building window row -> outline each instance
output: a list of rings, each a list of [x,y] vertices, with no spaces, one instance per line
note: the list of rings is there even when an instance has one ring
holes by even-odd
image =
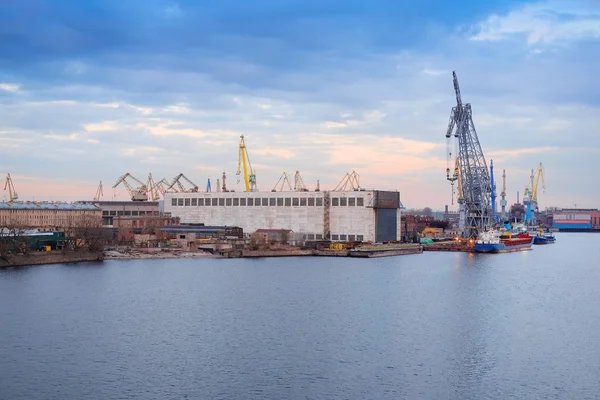
[[[151,215],[157,216],[160,214],[159,211],[109,211],[105,210],[101,212],[103,216],[153,216]]]
[[[335,207],[340,206],[340,207],[351,206],[356,206],[363,207],[364,205],[364,198],[362,197],[355,198],[353,197],[335,197],[331,198],[331,205]]]
[[[277,198],[273,197],[269,198],[234,198],[171,198],[171,206],[184,207],[188,206],[193,207],[218,206],[240,206],[245,207],[249,206],[278,207],[288,206],[303,207],[323,207],[323,198],[316,198],[312,197],[308,198],[292,198],[288,197],[284,198]]]
[[[331,236],[331,240],[336,241],[361,242],[364,240],[364,236],[362,235],[341,234],[340,234],[332,234]]]

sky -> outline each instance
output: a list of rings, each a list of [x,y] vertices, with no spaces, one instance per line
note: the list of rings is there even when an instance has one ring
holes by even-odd
[[[260,191],[270,191],[284,171],[291,176],[298,170],[311,191],[319,179],[322,190],[334,188],[346,173],[356,170],[363,188],[399,190],[406,208],[456,208],[446,175],[448,144],[445,136],[451,109],[456,103],[451,72],[458,74],[463,101],[472,105],[474,122],[487,163],[493,160],[500,193],[502,169],[506,171],[507,201],[512,204],[528,182],[531,170],[543,162],[545,190],[537,189],[540,207],[600,207],[600,189],[597,172],[600,147],[600,2],[593,0],[527,2],[510,0],[419,1],[361,0],[218,0],[128,0],[24,0],[0,3],[0,173],[10,173],[21,200],[91,200],[102,180],[105,199],[128,199],[124,186],[111,187],[126,171],[143,182],[151,172],[155,180],[171,179],[182,172],[202,189],[226,172],[229,190],[243,191],[243,182],[237,183],[238,143],[243,134]]]

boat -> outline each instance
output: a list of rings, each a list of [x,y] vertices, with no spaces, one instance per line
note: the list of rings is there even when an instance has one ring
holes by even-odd
[[[423,246],[420,244],[376,244],[372,245],[359,246],[349,250],[348,256],[353,257],[369,258],[380,257],[394,256],[412,254],[419,254],[423,252]]]
[[[538,245],[555,243],[556,242],[556,238],[553,233],[552,231],[548,230],[545,231],[541,229],[538,229],[534,238],[533,244]]]
[[[474,246],[475,252],[482,253],[500,253],[530,250],[533,243],[534,237],[525,232],[513,233],[515,232],[502,232],[495,230],[490,230],[481,233]]]

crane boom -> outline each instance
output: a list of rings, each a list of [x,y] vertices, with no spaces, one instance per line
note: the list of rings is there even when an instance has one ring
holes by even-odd
[[[286,172],[283,172],[279,179],[271,191],[273,192],[282,191],[283,191],[284,186],[286,182],[290,191],[292,191],[292,189],[289,177]],[[276,189],[279,187],[279,190]]]
[[[102,199],[103,193],[103,185],[101,180],[97,189],[95,197],[94,196],[94,201],[99,201]]]
[[[296,171],[294,178],[294,190],[297,191],[308,191],[305,184],[304,183],[299,171]]]
[[[184,193],[189,192],[198,192],[199,188],[198,186],[189,179],[182,173],[180,173],[173,179],[171,183],[167,188],[166,190],[172,190]],[[183,179],[191,185],[191,188],[187,189],[183,185],[179,180]],[[179,190],[175,189],[174,187],[176,184],[179,189]]]
[[[9,194],[9,202],[12,202],[17,200],[18,199],[18,195],[14,187],[14,186],[10,173],[7,173],[4,189],[4,190],[8,190]]]
[[[123,183],[127,190],[131,196],[132,201],[144,201],[148,200],[147,186],[143,183],[131,175],[130,173],[125,173],[127,174],[122,175],[112,187],[115,188],[120,184]],[[134,188],[126,181],[128,177],[140,185],[138,187]]]
[[[247,151],[243,135],[241,134],[240,139],[238,157],[238,166],[236,175],[240,176],[241,172],[242,165],[243,167],[245,190],[247,192],[251,192],[258,191],[256,183],[256,177],[255,172],[252,168],[250,160]],[[238,180],[239,183],[239,177]]]

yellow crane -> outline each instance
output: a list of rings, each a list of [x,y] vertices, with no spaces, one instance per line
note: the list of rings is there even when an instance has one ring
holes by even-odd
[[[147,189],[146,185],[134,177],[129,173],[125,173],[127,174],[122,175],[113,186],[115,189],[119,184],[123,183],[130,195],[132,201],[148,201]],[[127,182],[127,178],[129,178],[136,182],[138,186],[134,188]]]
[[[9,194],[9,202],[15,201],[18,199],[18,195],[14,187],[14,186],[10,173],[7,173],[4,189],[4,190],[8,190]]]
[[[362,190],[359,181],[359,175],[353,169],[352,173],[348,173],[344,176],[340,182],[332,191],[345,191],[349,190],[358,191]]]
[[[164,198],[164,194],[168,191],[170,184],[164,178],[159,181],[155,183],[151,190],[158,196],[159,192]],[[170,190],[173,192],[177,192],[177,190],[173,188]]]
[[[102,199],[103,193],[103,185],[101,180],[97,189],[96,194],[93,200],[95,201],[99,201]]]
[[[177,184],[179,191],[180,192],[184,193],[191,192],[195,193],[199,191],[199,187],[189,179],[182,173],[181,173],[175,177],[170,185],[167,189],[167,191],[170,190],[174,189],[174,185]],[[191,185],[191,188],[187,189],[186,189],[180,181],[182,178],[186,181]]]
[[[292,189],[289,177],[284,171],[275,185],[271,191],[273,192],[282,191],[283,191],[284,186],[286,182],[290,192]],[[276,189],[279,187],[279,190]]]
[[[236,175],[238,176],[238,184],[239,182],[239,176],[241,173],[242,164],[243,166],[245,189],[246,192],[254,192],[258,191],[257,187],[255,171],[252,168],[248,154],[243,135],[240,136],[239,150],[238,163],[238,167]]]
[[[533,202],[535,202],[537,207],[537,194],[539,183],[541,177],[543,191],[545,191],[546,190],[544,178],[544,170],[541,161],[536,172],[536,177],[534,185],[533,183],[532,195],[531,197]]]

